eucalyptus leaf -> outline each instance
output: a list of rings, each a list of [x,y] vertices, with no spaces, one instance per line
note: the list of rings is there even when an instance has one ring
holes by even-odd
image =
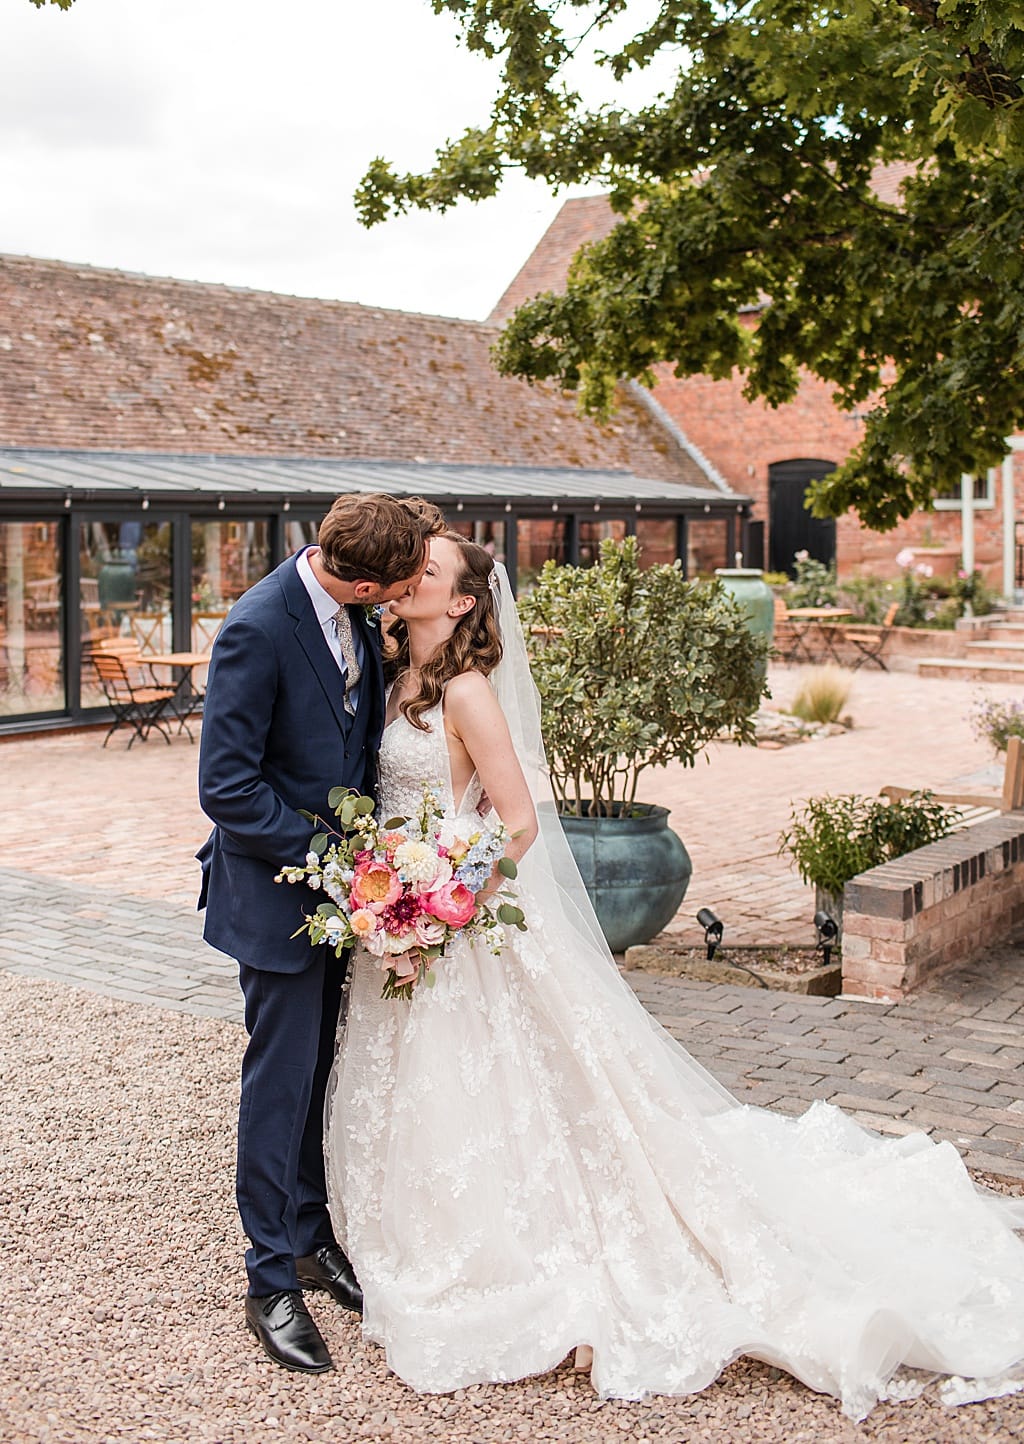
[[[310,840],[308,849],[319,857],[323,855],[327,848],[329,839],[326,833],[321,832],[315,834]]]
[[[503,857],[498,860],[497,867],[500,874],[509,879],[515,879],[518,875],[518,868],[513,859],[507,857]]]

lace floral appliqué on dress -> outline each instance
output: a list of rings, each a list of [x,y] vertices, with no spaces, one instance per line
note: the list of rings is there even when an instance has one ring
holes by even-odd
[[[511,934],[501,957],[462,938],[436,966],[436,987],[417,990],[411,1003],[382,1001],[376,960],[357,956],[328,1106],[327,1159],[331,1215],[365,1292],[364,1332],[385,1347],[390,1368],[417,1391],[447,1391],[485,1380],[508,1380],[552,1369],[580,1342],[594,1346],[593,1385],[604,1397],[699,1391],[743,1353],[770,1362],[840,1399],[847,1414],[861,1418],[888,1389],[898,1367],[979,1378],[960,1392],[977,1398],[1011,1388],[1024,1354],[1024,1247],[1010,1228],[1023,1222],[1014,1205],[978,1194],[953,1147],[921,1136],[879,1139],[824,1103],[795,1120],[738,1104],[651,1020],[613,969],[580,969],[581,940],[563,916],[547,917],[530,896],[527,867],[520,878],[530,931]],[[380,762],[380,813],[384,817],[409,811],[430,781],[451,812],[473,814],[481,794],[475,778],[455,808],[440,706],[423,734],[401,717],[385,731]],[[891,1392],[917,1392],[903,1380]]]

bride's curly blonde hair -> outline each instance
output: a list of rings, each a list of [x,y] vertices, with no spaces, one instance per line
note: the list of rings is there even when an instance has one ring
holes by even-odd
[[[417,730],[429,731],[429,725],[422,720],[423,715],[440,701],[445,682],[466,671],[475,670],[487,675],[498,665],[502,655],[502,645],[492,588],[493,558],[485,548],[455,532],[447,531],[439,534],[459,547],[461,567],[454,580],[453,596],[473,596],[475,606],[459,617],[451,635],[437,647],[420,669],[418,692],[401,703],[400,711]],[[409,640],[405,622],[397,617],[389,628],[385,645],[385,673],[390,682],[409,667]]]

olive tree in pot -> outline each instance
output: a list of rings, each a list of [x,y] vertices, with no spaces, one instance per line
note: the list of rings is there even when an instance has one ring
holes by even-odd
[[[959,817],[958,810],[942,805],[926,789],[894,801],[855,795],[823,796],[809,799],[801,809],[793,808],[789,828],[780,834],[779,851],[791,855],[803,880],[816,888],[816,908],[827,912],[842,929],[844,885],[862,872],[947,836]]]
[[[546,563],[535,588],[518,605],[530,642],[532,670],[541,697],[544,737],[556,807],[608,943],[614,952],[651,939],[674,916],[686,892],[692,867],[684,845],[668,827],[668,809],[637,799],[641,775],[674,761],[691,766],[714,738],[754,741],[753,717],[762,696],[767,639],[751,634],[745,613],[719,582],[687,582],[678,563],[641,569],[635,537],[619,543],[606,539],[593,568],[575,568]]]

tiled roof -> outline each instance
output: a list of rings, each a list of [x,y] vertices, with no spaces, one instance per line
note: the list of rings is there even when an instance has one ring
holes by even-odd
[[[574,398],[551,388],[499,377],[489,360],[493,325],[134,274],[29,258],[0,256],[0,446],[238,455],[326,457],[630,471],[638,476],[716,490],[713,483],[651,412],[626,393],[612,423],[604,427],[576,415]]]
[[[504,323],[517,307],[532,297],[547,291],[559,292],[564,288],[570,259],[582,245],[605,239],[621,218],[611,209],[605,195],[566,200],[537,245],[489,315],[491,323]]]
[[[561,292],[565,287],[570,263],[575,252],[583,245],[604,239],[621,219],[612,210],[605,195],[567,200],[534,250],[491,312],[489,321],[503,324],[519,306],[534,296],[548,291]],[[890,204],[899,204],[899,186],[915,168],[909,161],[876,166],[870,183],[879,199]]]

